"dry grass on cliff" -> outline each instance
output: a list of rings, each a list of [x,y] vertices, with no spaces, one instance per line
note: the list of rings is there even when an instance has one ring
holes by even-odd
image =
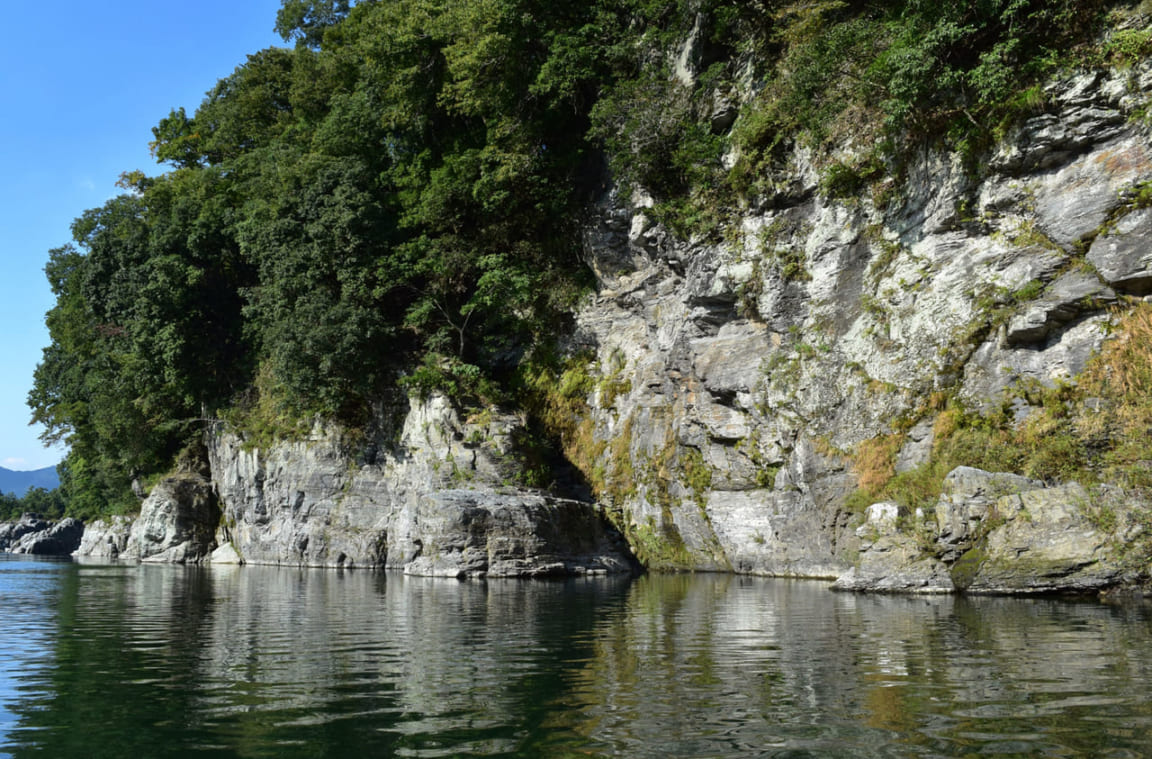
[[[938,496],[944,477],[956,466],[966,465],[993,471],[1007,471],[1050,482],[1075,480],[1088,484],[1102,480],[1133,488],[1152,489],[1152,303],[1135,303],[1115,313],[1111,337],[1075,381],[1046,386],[1036,382],[1018,384],[1000,407],[982,415],[954,401],[935,417],[933,452],[927,464],[898,474],[894,466],[905,436],[898,434],[880,436],[861,442],[852,458],[859,488],[845,503],[848,510],[860,510],[879,500],[895,501],[909,508],[930,506]],[[1017,420],[1012,400],[1025,400],[1032,410],[1022,422]]]
[[[904,435],[896,433],[867,439],[857,445],[853,460],[853,469],[857,476],[858,487],[869,492],[878,493],[885,487],[895,474],[896,457],[905,439]]]
[[[1116,317],[1114,336],[1090,362],[1080,380],[1081,403],[1076,421],[1077,431],[1086,442],[1103,448],[1101,460],[1104,476],[1132,486],[1147,488],[1152,487],[1152,361],[1152,304],[1140,303]]]

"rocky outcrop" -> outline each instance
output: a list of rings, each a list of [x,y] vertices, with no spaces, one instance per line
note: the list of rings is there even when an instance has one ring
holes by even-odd
[[[495,409],[481,409],[465,419],[445,397],[434,395],[426,400],[412,399],[407,411],[382,410],[375,429],[353,445],[338,428],[317,424],[307,439],[260,449],[246,446],[242,438],[222,427],[212,432],[208,454],[222,512],[211,561],[341,567],[388,567],[414,574],[445,576],[525,576],[633,571],[635,561],[619,533],[596,505],[517,487],[514,483],[526,471],[513,439],[522,432],[523,417]],[[392,428],[388,419],[403,419]]]
[[[82,538],[79,545],[72,555],[76,557],[116,559],[126,552],[134,520],[130,516],[116,515],[105,519],[98,519],[85,524]]]
[[[407,574],[451,577],[482,574],[496,577],[623,573],[632,570],[627,547],[619,533],[609,526],[602,513],[585,503],[524,494],[506,495],[468,490],[447,490],[426,495],[417,506],[416,517],[421,527],[417,554],[403,568]]]
[[[247,445],[240,435],[219,425],[209,432],[206,449],[182,459],[176,475],[161,480],[143,502],[140,515],[93,522],[66,552],[78,556],[175,563],[270,564],[305,566],[395,568],[410,574],[454,577],[576,575],[633,572],[638,566],[624,538],[596,504],[514,486],[527,467],[513,440],[523,432],[523,416],[484,408],[465,418],[441,395],[425,400],[413,399],[407,409],[382,409],[375,428],[352,443],[339,427],[317,423],[306,438],[261,448]],[[21,525],[12,538],[49,527],[48,523]],[[403,419],[393,430],[388,420]]]
[[[84,530],[83,524],[76,519],[66,518],[54,523],[26,513],[16,522],[0,523],[0,552],[19,554],[50,556],[69,556],[80,543]]]
[[[914,471],[932,458],[942,399],[976,412],[1010,405],[1021,421],[1034,411],[1021,387],[1051,387],[1077,377],[1110,334],[1112,307],[1152,293],[1148,183],[1152,182],[1152,141],[1140,114],[1152,96],[1152,64],[1121,71],[1087,72],[1049,83],[1043,112],[1024,121],[991,152],[979,174],[957,156],[925,150],[910,152],[902,186],[882,185],[854,197],[832,197],[821,181],[831,163],[853,167],[867,149],[847,142],[836,155],[818,158],[800,144],[778,156],[787,170],[764,196],[752,200],[725,236],[676,237],[659,222],[652,197],[610,189],[588,214],[584,250],[599,287],[579,308],[566,347],[588,393],[565,452],[593,492],[525,489],[530,463],[519,448],[527,420],[518,412],[491,408],[465,413],[441,397],[392,400],[358,436],[318,422],[303,439],[258,446],[220,425],[207,435],[210,481],[163,484],[151,495],[125,552],[145,559],[397,568],[414,573],[460,576],[618,570],[631,565],[612,523],[648,567],[836,578],[840,588],[912,592],[1022,592],[1091,590],[1130,582],[1135,575],[1118,548],[1138,523],[1096,491],[961,468],[950,474],[935,509],[911,514],[890,503],[859,514],[844,504],[864,478],[861,450],[889,445],[894,471]],[[179,527],[179,505],[198,516]]]
[[[1150,538],[1143,533],[1152,507],[1106,487],[1092,492],[1075,483],[1051,487],[1019,476],[961,467],[949,474],[933,513],[906,514],[902,520],[877,518],[876,514],[897,509],[892,503],[871,506],[866,523],[858,531],[862,538],[858,564],[838,579],[833,589],[881,592],[960,592],[990,594],[1076,593],[1097,592],[1140,580],[1146,568],[1133,561],[1141,552],[1131,550],[1134,542]]]
[[[216,547],[215,533],[220,521],[220,509],[212,484],[199,475],[187,473],[164,479],[155,486],[142,505],[140,515],[134,522],[122,556],[148,562],[194,563],[201,561]]]

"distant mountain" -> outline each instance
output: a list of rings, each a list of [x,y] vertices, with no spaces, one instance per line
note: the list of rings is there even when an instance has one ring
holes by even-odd
[[[29,471],[15,471],[0,467],[0,493],[13,493],[19,496],[24,495],[31,487],[39,487],[50,490],[59,486],[59,480],[55,465],[41,469]]]

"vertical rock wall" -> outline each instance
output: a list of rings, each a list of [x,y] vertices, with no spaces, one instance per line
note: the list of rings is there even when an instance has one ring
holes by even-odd
[[[511,441],[523,422],[520,415],[488,409],[464,420],[444,397],[434,396],[425,401],[413,401],[399,430],[389,429],[383,413],[378,430],[355,442],[337,428],[317,424],[305,440],[280,443],[266,449],[248,447],[239,436],[221,428],[211,434],[208,453],[221,513],[211,561],[342,567],[391,567],[415,574],[449,576],[508,576],[631,572],[635,562],[622,538],[596,506],[518,487],[515,482],[524,467]]]
[[[586,369],[598,380],[575,458],[582,461],[604,501],[621,514],[632,544],[651,565],[787,575],[837,576],[855,564],[862,543],[855,530],[863,517],[843,510],[844,497],[858,484],[852,454],[862,442],[902,429],[897,468],[909,469],[925,461],[932,447],[932,393],[949,393],[975,409],[999,403],[1005,389],[1024,379],[1047,385],[1077,375],[1106,336],[1110,308],[1120,297],[1152,293],[1152,217],[1136,198],[1152,177],[1152,142],[1142,121],[1132,118],[1152,93],[1152,71],[1147,66],[1129,71],[1086,73],[1048,86],[1048,111],[1024,122],[975,174],[950,155],[926,153],[913,158],[901,202],[879,207],[870,195],[832,200],[820,190],[818,169],[804,149],[795,150],[782,191],[746,212],[725,242],[678,241],[652,220],[644,197],[605,197],[586,233],[586,252],[600,280],[599,291],[580,309],[575,347],[592,355]],[[849,163],[859,146],[845,145],[842,157]]]

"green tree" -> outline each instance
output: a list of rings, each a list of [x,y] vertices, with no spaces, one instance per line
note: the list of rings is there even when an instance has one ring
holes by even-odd
[[[347,16],[351,4],[351,0],[283,0],[282,7],[277,13],[275,31],[286,41],[294,39],[303,44],[313,47],[319,47],[322,41],[324,32]]]

